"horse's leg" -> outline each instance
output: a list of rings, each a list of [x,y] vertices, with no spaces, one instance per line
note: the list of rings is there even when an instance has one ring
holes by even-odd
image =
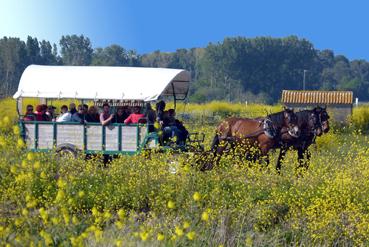
[[[213,139],[211,147],[211,151],[216,152],[218,148],[220,142],[218,134],[216,134]]]
[[[213,150],[213,157],[211,161],[205,163],[201,169],[203,171],[207,170],[211,170],[214,166],[218,164],[223,154],[225,149],[226,149],[227,143],[223,141],[221,141],[217,140],[219,141],[215,150]]]
[[[304,152],[306,156],[304,157],[306,157],[305,164],[305,168],[308,169],[311,156],[311,151],[310,153],[309,149],[306,148]]]
[[[261,147],[261,156],[262,160],[260,161],[264,161],[267,167],[269,165],[270,161],[269,162],[269,157],[268,153],[270,149],[271,148],[267,145],[265,145]]]
[[[285,157],[287,150],[286,148],[281,147],[279,156],[277,162],[276,169],[279,174],[281,169],[281,164],[283,161]]]
[[[298,148],[298,164],[299,162],[298,168],[303,168],[304,166],[304,156],[305,150],[302,148]]]
[[[213,139],[211,146],[210,154],[211,152],[213,156],[211,159],[206,159],[204,164],[201,169],[202,171],[209,170],[210,170],[215,166],[213,165],[218,163],[223,152],[223,151],[219,146],[220,142],[218,134],[216,134]]]

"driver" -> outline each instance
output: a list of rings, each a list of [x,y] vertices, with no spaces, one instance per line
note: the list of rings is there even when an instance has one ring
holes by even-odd
[[[174,109],[169,109],[168,111],[168,115],[164,122],[163,128],[164,140],[171,138],[175,136],[177,137],[176,144],[179,145],[184,145],[189,133],[188,132],[186,128],[184,126],[182,122],[175,118],[176,114]]]

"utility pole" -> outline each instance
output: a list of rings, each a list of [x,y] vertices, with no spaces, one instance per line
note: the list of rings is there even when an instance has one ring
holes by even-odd
[[[305,85],[306,79],[305,81],[306,76],[306,72],[309,71],[304,69],[303,72],[303,90],[305,91],[306,86],[305,88],[306,83]]]

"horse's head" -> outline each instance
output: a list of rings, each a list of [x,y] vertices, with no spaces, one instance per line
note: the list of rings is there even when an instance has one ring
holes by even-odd
[[[320,113],[319,108],[317,111],[317,108],[312,109],[314,110],[308,111],[308,118],[307,125],[309,130],[311,134],[313,134],[317,136],[321,136],[323,133],[322,122],[321,124],[320,117]]]
[[[283,114],[284,118],[284,121],[283,126],[287,128],[288,134],[295,138],[299,137],[300,133],[300,130],[298,126],[298,120],[297,116],[294,112],[293,109],[288,108],[284,108]]]
[[[325,133],[327,133],[329,130],[330,129],[329,124],[329,119],[330,117],[327,112],[326,107],[321,107],[319,106],[314,109],[317,112],[321,126],[322,131]]]

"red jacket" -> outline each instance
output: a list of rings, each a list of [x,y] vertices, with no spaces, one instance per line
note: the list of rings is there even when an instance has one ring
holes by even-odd
[[[143,118],[146,116],[143,114],[139,114],[134,113],[130,114],[128,118],[123,122],[126,124],[127,124],[134,123],[132,124],[138,123],[139,119]]]

